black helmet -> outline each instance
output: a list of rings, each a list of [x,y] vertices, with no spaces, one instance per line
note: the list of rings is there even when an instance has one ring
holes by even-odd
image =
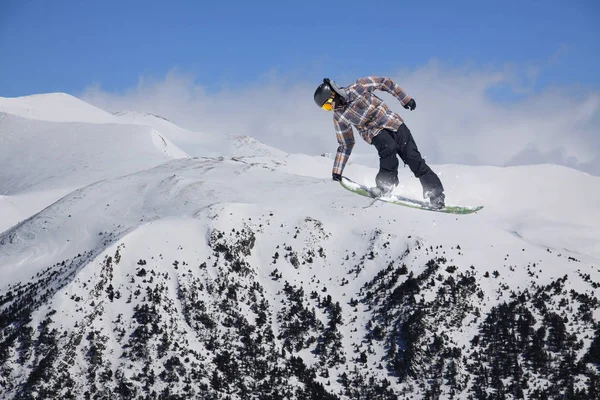
[[[321,108],[325,103],[332,95],[332,93],[335,93],[328,78],[323,79],[323,83],[318,86],[314,94],[314,100],[316,104]]]

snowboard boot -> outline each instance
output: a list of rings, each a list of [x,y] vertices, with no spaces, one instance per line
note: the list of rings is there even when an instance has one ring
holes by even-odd
[[[399,182],[396,174],[383,173],[380,171],[376,177],[376,187],[371,190],[373,197],[380,197],[388,195],[392,192]]]
[[[430,205],[433,209],[441,209],[445,207],[445,196],[443,192],[438,192],[437,194],[434,192],[429,191],[424,193],[424,198],[429,199]]]
[[[442,184],[438,176],[434,172],[430,170],[427,174],[419,178],[423,188],[423,195],[424,199],[429,200],[431,207],[435,209],[440,209],[445,207],[445,200],[444,189]]]

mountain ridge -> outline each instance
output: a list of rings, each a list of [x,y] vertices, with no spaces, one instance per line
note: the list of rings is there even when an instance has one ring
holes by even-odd
[[[74,96],[63,92],[55,92],[10,98],[0,97],[0,111],[26,118],[40,120],[56,122],[77,122],[100,123],[115,123],[119,120],[109,113]]]
[[[278,159],[242,159],[212,158],[175,160],[149,170],[86,187],[28,222],[39,227],[19,235],[24,225],[2,233],[0,265],[9,266],[37,259],[41,269],[20,272],[24,280],[28,274],[59,289],[48,294],[40,283],[34,290],[18,279],[3,291],[3,321],[11,321],[9,310],[19,299],[7,299],[6,292],[38,293],[31,298],[55,299],[32,310],[31,322],[3,326],[3,349],[8,356],[3,371],[21,361],[45,377],[44,382],[31,378],[13,387],[6,382],[18,381],[14,372],[3,385],[11,393],[26,397],[34,393],[88,395],[100,398],[115,394],[123,398],[146,396],[216,398],[244,398],[253,393],[270,398],[311,398],[355,398],[366,395],[376,398],[403,398],[411,394],[481,398],[471,381],[486,382],[469,347],[484,350],[497,340],[484,321],[502,317],[501,307],[513,307],[530,321],[546,319],[569,334],[557,338],[545,333],[542,348],[562,361],[564,356],[552,347],[555,340],[579,361],[588,358],[600,307],[595,300],[600,275],[591,262],[527,244],[509,232],[492,230],[477,222],[478,215],[461,218],[436,217],[432,226],[428,214],[366,205],[364,200],[319,179],[302,177],[289,186],[289,174],[277,170]],[[56,328],[54,353],[38,344],[28,358],[11,349],[24,345],[17,335],[9,347],[12,328],[37,325],[30,336],[33,348]],[[537,387],[539,393],[562,393],[567,389],[556,376],[528,369],[529,359],[524,354],[521,378],[502,387],[515,393],[524,389],[523,376],[548,376],[549,385]],[[559,306],[566,297],[588,316],[571,328],[562,319]],[[594,379],[595,375],[588,363],[573,363],[574,379]],[[34,256],[25,240],[48,244],[44,236],[58,241]],[[532,304],[548,290],[552,295],[545,312]],[[238,176],[257,191],[246,193],[226,176]],[[593,384],[577,386],[579,396],[592,396]],[[126,199],[135,199],[145,206],[123,219],[132,209]],[[50,358],[48,367],[36,362],[35,352]],[[52,258],[40,256],[61,246],[66,250]],[[76,354],[89,354],[87,361],[78,361]],[[487,382],[485,387],[501,390],[497,383]],[[49,368],[63,370],[56,379]],[[393,210],[394,220],[382,219]],[[450,383],[443,377],[454,370]],[[393,346],[408,343],[401,352]],[[573,334],[582,341],[566,341]],[[534,351],[523,344],[523,354]],[[420,352],[421,345],[435,350]],[[84,235],[78,226],[90,227]],[[441,369],[432,368],[444,359]],[[67,370],[57,360],[66,360]]]

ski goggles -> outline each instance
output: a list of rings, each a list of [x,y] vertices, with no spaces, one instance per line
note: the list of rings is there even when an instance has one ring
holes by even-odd
[[[332,93],[329,99],[327,99],[325,103],[322,106],[323,109],[327,111],[332,111],[333,107],[334,97],[335,97],[335,93]]]

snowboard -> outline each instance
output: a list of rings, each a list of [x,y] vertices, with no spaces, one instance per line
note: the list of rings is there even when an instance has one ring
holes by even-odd
[[[451,214],[469,214],[474,213],[482,209],[484,206],[465,206],[447,205],[443,208],[439,209],[432,208],[428,202],[414,199],[395,194],[389,194],[382,197],[377,197],[373,192],[373,188],[357,183],[346,177],[342,177],[340,184],[346,189],[352,192],[377,200],[389,203],[400,205],[411,208]]]

